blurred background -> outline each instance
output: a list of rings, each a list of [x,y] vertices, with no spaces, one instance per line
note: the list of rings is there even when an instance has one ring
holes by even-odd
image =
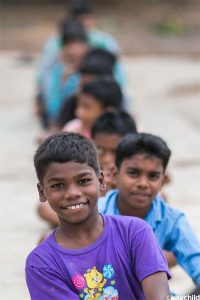
[[[129,104],[129,112],[134,114],[141,130],[160,135],[166,140],[173,153],[169,169],[171,177],[171,183],[164,188],[170,204],[184,211],[199,239],[200,237],[199,208],[200,151],[200,0],[194,0],[159,0],[133,1],[122,0],[108,1],[93,0],[92,3],[98,28],[111,34],[117,41],[119,45],[122,64],[125,71],[127,92],[131,100]],[[57,25],[69,9],[69,1],[28,0],[24,1],[10,0],[5,0],[0,3],[0,137],[1,144],[0,151],[0,228],[2,237],[0,251],[0,298],[8,300],[24,300],[29,299],[24,277],[24,269],[25,259],[28,253],[38,242],[41,232],[45,231],[47,225],[39,219],[36,213],[38,198],[36,190],[36,179],[33,167],[32,158],[37,145],[37,139],[42,130],[34,111],[34,99],[36,95],[36,81],[39,58],[46,40],[57,32]],[[170,282],[171,289],[182,295],[186,294],[195,286],[183,270],[177,266],[172,269],[173,278]]]

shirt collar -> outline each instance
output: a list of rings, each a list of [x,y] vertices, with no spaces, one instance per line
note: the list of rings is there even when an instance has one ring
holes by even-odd
[[[152,228],[153,229],[155,229],[157,225],[158,222],[159,224],[162,220],[162,208],[161,204],[162,202],[162,198],[160,196],[156,196],[153,201],[152,203],[149,211],[144,219]]]

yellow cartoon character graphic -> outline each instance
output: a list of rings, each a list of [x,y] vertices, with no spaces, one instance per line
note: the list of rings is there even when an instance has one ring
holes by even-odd
[[[103,288],[107,280],[104,278],[103,277],[102,273],[101,273],[97,270],[95,266],[91,269],[87,270],[87,273],[84,274],[84,276],[86,280],[88,288],[84,289],[84,292],[89,294],[89,298],[86,299],[89,300],[97,299],[101,296]]]

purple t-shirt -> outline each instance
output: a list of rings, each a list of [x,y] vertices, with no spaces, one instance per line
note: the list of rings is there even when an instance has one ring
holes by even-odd
[[[159,271],[167,272],[170,277],[166,261],[151,229],[143,220],[134,217],[114,216],[104,215],[104,229],[99,239],[89,246],[81,249],[66,249],[59,246],[55,240],[54,235],[55,231],[42,243],[31,252],[28,257],[26,263],[26,280],[32,300],[74,300],[83,299],[116,300],[118,299],[141,300],[145,299],[141,285],[142,280],[146,277]]]

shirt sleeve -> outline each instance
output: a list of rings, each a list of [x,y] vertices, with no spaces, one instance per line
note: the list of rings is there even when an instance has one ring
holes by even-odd
[[[142,228],[132,240],[132,245],[131,249],[132,253],[132,266],[135,273],[140,282],[142,282],[144,278],[155,273],[160,272],[166,272],[168,277],[171,278],[171,276],[168,268],[166,259],[164,256],[162,251],[159,246],[156,238],[151,228],[146,224],[146,226]]]
[[[178,263],[188,274],[193,280],[196,284],[200,284],[200,244],[184,214],[181,214],[178,218],[172,229],[171,233],[171,237],[169,242],[166,246],[167,250],[172,251],[177,259]]]
[[[47,300],[57,300],[55,299],[64,300],[68,299],[73,300],[80,300],[79,296],[74,292],[73,291],[61,277],[54,271],[48,268],[41,268],[35,267],[31,266],[33,267],[27,267],[26,270],[26,280],[30,295],[31,300],[40,300],[38,299]]]

